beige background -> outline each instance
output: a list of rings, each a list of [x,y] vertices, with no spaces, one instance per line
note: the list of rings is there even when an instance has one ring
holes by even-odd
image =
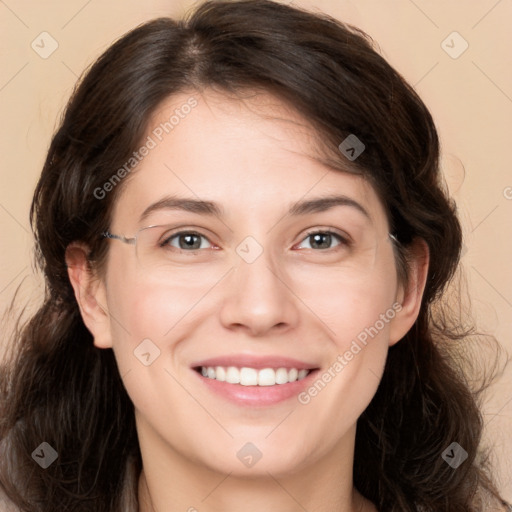
[[[295,4],[324,12],[358,26],[369,33],[378,43],[383,54],[417,90],[433,113],[441,136],[447,181],[458,204],[465,231],[465,248],[463,260],[476,316],[482,329],[495,335],[512,354],[512,228],[512,176],[509,153],[512,128],[512,1],[505,0],[294,0]],[[0,309],[4,311],[18,285],[23,282],[22,298],[36,304],[41,290],[40,280],[32,275],[31,258],[32,242],[28,222],[30,200],[50,139],[58,118],[78,76],[112,41],[137,24],[156,16],[179,16],[193,3],[187,0],[68,0],[39,2],[34,0],[0,0],[0,32],[2,36],[0,87],[1,130],[0,213]],[[495,448],[496,472],[505,497],[512,502],[512,371],[511,367],[494,387],[485,405],[486,438]],[[49,36],[40,36],[47,31],[58,44],[57,50],[44,60],[30,45],[42,52],[51,48]],[[457,56],[467,43],[469,48]]]

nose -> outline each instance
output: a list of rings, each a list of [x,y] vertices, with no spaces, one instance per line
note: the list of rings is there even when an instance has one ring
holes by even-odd
[[[295,327],[299,320],[299,308],[300,300],[294,293],[290,283],[284,274],[264,251],[256,260],[251,263],[241,260],[230,275],[228,284],[225,289],[225,296],[220,309],[220,321],[227,329],[243,331],[254,337],[261,337],[274,331],[282,333]]]

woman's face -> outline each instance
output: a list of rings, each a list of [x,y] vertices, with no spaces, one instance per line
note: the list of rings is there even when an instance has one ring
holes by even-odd
[[[401,293],[384,208],[372,187],[362,177],[329,169],[317,160],[312,132],[306,121],[270,95],[256,95],[243,102],[209,91],[175,96],[160,107],[151,122],[137,168],[131,174],[116,203],[110,232],[131,237],[146,226],[169,225],[168,231],[152,228],[139,235],[137,247],[111,239],[105,277],[98,295],[108,313],[102,334],[94,333],[97,346],[112,346],[125,385],[135,407],[141,448],[229,474],[284,474],[352,454],[355,423],[377,390],[389,346],[408,330],[401,318]]]

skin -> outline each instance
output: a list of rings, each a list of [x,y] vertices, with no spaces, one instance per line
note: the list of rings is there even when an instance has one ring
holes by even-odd
[[[417,318],[428,265],[426,244],[417,242],[412,249],[408,284],[399,283],[385,210],[372,186],[360,176],[328,169],[314,158],[318,155],[312,129],[304,118],[269,94],[256,94],[242,101],[209,90],[170,97],[154,114],[147,135],[193,95],[199,104],[147,155],[124,184],[113,213],[110,232],[131,237],[143,226],[167,223],[199,231],[207,237],[197,253],[176,255],[167,267],[142,268],[134,247],[112,239],[103,277],[95,276],[87,270],[86,247],[76,242],[67,249],[68,272],[84,319],[98,349],[113,348],[124,383],[134,405],[144,468],[139,481],[140,511],[240,511],[368,511],[377,510],[354,489],[352,478],[356,421],[377,391],[389,347],[403,337]],[[350,348],[352,341],[398,302],[402,308],[308,404],[302,404],[294,397],[269,407],[242,407],[212,393],[189,367],[199,360],[228,354],[279,355],[310,362],[324,372]],[[141,212],[168,194],[218,202],[226,214],[222,219],[185,211],[158,210],[139,223]],[[368,216],[351,206],[336,206],[326,211],[293,217],[286,214],[292,202],[340,193],[362,205]],[[332,230],[352,239],[351,245],[340,244],[333,238],[329,249],[315,247],[307,230]],[[137,346],[148,337],[161,352],[151,365],[145,367],[133,354]],[[264,251],[250,264],[240,257],[235,248],[248,236],[253,237]],[[260,460],[249,469],[235,455],[249,441],[263,454]]]

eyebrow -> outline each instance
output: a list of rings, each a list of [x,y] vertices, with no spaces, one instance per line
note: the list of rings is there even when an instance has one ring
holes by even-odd
[[[220,218],[225,216],[224,209],[217,203],[210,201],[172,196],[168,196],[161,199],[147,207],[140,217],[139,222],[143,222],[152,212],[166,209],[179,210]],[[331,195],[305,200],[301,200],[292,204],[289,209],[288,214],[292,216],[298,216],[327,211],[337,206],[347,206],[353,208],[361,213],[371,221],[371,218],[368,212],[360,203],[349,197],[342,195]]]

